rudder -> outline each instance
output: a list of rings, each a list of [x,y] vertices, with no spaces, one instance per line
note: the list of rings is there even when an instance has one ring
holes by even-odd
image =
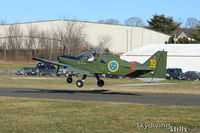
[[[163,51],[165,50],[161,51],[158,51],[147,60],[144,64],[146,66],[154,70],[149,73],[151,73],[151,77],[154,78],[166,78],[166,72],[167,56],[167,51]]]

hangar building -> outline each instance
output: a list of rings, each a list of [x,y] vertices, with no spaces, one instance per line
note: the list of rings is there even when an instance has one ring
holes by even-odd
[[[167,42],[170,36],[162,33],[151,30],[146,28],[140,27],[127,26],[121,25],[105,24],[88,22],[80,21],[58,20],[54,20],[52,21],[45,21],[37,22],[25,23],[13,24],[1,25],[0,28],[0,43],[2,38],[3,39],[4,39],[8,37],[7,32],[9,28],[9,26],[13,25],[17,25],[19,26],[21,30],[22,36],[28,36],[28,28],[31,27],[37,27],[40,31],[47,32],[52,32],[56,31],[61,30],[64,28],[64,24],[68,23],[69,22],[73,22],[79,24],[83,24],[84,26],[84,32],[86,36],[86,40],[88,40],[90,44],[94,45],[92,46],[97,46],[102,39],[107,40],[107,43],[109,50],[117,54],[127,52],[134,49],[141,47],[145,45],[154,43],[159,44],[163,44]]]
[[[142,63],[143,63],[152,55],[157,51],[159,50],[163,50],[168,51],[167,62],[167,68],[182,68],[183,72],[190,71],[196,71],[200,72],[200,44],[150,44],[145,46],[125,53],[120,55],[120,58],[129,61],[136,61]]]

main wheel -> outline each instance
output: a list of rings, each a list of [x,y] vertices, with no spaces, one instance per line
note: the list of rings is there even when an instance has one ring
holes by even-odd
[[[79,86],[80,88],[83,87],[84,84],[82,80],[77,80],[76,84],[78,88]]]
[[[97,81],[97,85],[100,87],[103,87],[104,85],[104,81],[100,79],[100,80]]]
[[[73,81],[71,77],[68,77],[66,81],[68,82],[66,83],[72,83],[72,81]]]

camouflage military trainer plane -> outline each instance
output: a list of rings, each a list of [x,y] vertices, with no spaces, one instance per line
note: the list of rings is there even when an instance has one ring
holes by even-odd
[[[40,61],[51,64],[67,68],[70,72],[74,73],[78,73],[82,75],[82,79],[81,80],[77,80],[76,84],[78,87],[82,87],[87,76],[89,75],[93,75],[96,77],[97,81],[97,85],[100,87],[104,86],[104,81],[99,77],[104,74],[109,75],[124,76],[136,78],[165,78],[166,74],[166,62],[167,52],[165,51],[158,51],[153,55],[143,64],[141,64],[137,62],[128,62],[110,54],[104,51],[98,50],[89,50],[77,56],[63,55],[58,57],[59,62],[51,61],[45,59],[37,58],[33,58],[33,60]],[[67,79],[67,83],[72,83],[72,74],[69,74],[68,78]]]

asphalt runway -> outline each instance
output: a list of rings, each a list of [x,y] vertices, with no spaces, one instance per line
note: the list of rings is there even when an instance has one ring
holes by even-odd
[[[114,92],[110,92],[106,90],[85,90],[81,91],[77,90],[53,90],[35,89],[31,89],[11,88],[0,88],[0,96],[18,97],[29,98],[53,99],[68,100],[92,101],[113,102],[135,103],[147,104],[166,105],[189,106],[200,106],[200,96],[198,95],[192,95],[172,94],[165,94],[145,93],[132,93]]]

